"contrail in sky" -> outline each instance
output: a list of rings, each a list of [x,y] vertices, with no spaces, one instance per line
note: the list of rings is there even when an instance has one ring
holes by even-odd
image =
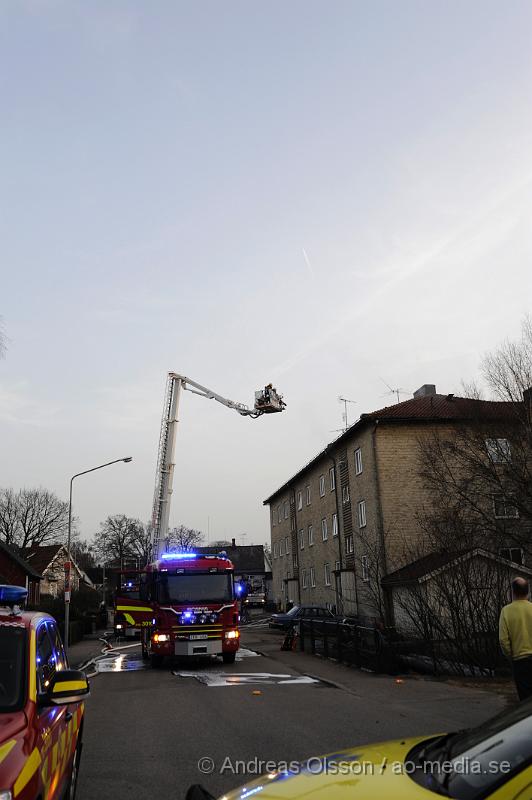
[[[302,253],[306,264],[312,277],[314,277],[314,271],[305,249],[306,248],[302,248]]]

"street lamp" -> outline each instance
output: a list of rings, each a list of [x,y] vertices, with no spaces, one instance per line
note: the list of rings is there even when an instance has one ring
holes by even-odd
[[[68,589],[65,582],[65,622],[64,643],[66,652],[69,646],[69,616],[70,594],[71,555],[70,554],[71,538],[72,516],[72,491],[74,479],[82,475],[98,470],[116,463],[130,463],[133,457],[124,457],[126,458],[117,459],[87,470],[77,473],[71,477],[70,482],[69,505],[68,527],[67,550],[67,556],[69,560]]]

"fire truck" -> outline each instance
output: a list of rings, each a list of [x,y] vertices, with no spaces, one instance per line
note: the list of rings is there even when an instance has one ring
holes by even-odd
[[[142,655],[156,668],[161,666],[165,657],[180,657],[221,656],[225,664],[234,663],[240,640],[238,607],[234,583],[234,566],[225,553],[211,554],[181,553],[163,553],[158,560],[148,565],[141,576],[139,600],[125,594],[116,598],[116,607],[127,606],[127,613],[132,623],[141,629]]]
[[[140,596],[140,589],[141,577],[144,571],[134,570],[121,571],[116,570],[113,575],[115,583],[114,596],[114,632],[117,637],[123,637],[127,639],[139,637],[141,629],[132,612],[138,612],[137,605],[132,606],[130,602],[139,600]]]

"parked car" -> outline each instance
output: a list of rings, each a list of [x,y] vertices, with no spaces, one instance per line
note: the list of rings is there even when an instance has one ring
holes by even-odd
[[[437,800],[446,797],[458,800],[531,800],[532,783],[532,699],[518,705],[475,728],[455,733],[419,737],[357,747],[332,754],[309,759],[301,764],[292,766],[288,771],[270,772],[234,791],[224,794],[224,800],[234,800],[263,794],[269,799],[300,800],[311,797],[315,800],[422,800]],[[185,800],[215,800],[206,790],[197,785],[189,789]]]
[[[27,597],[27,589],[20,587],[0,585],[0,798],[7,800],[58,800],[62,797],[74,800],[81,752],[84,717],[84,701],[89,694],[89,686],[84,672],[70,670],[55,618],[39,612],[21,612],[20,607]]]
[[[301,619],[319,619],[321,622],[327,619],[334,620],[337,619],[332,612],[324,606],[314,605],[294,605],[289,612],[273,614],[269,622],[269,627],[274,629],[286,631]]]

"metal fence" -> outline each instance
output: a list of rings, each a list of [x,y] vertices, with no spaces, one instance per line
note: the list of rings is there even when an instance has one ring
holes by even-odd
[[[382,631],[374,626],[355,624],[332,620],[300,620],[297,630],[298,636],[295,644],[300,650],[377,672],[395,674],[409,669],[437,675],[488,676],[508,673],[509,667],[501,653],[496,635],[486,634],[462,642],[441,640],[409,639],[400,639],[393,630]]]

